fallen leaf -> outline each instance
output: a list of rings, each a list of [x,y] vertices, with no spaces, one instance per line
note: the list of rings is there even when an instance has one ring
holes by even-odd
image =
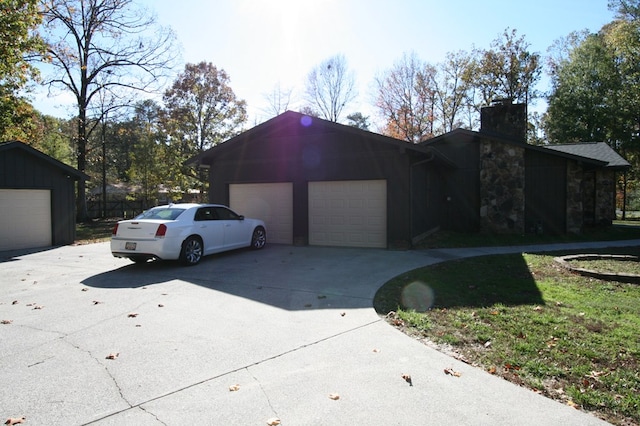
[[[85,292],[89,290],[87,288],[83,288],[82,287],[81,291]]]
[[[1,322],[0,320],[0,324],[6,324],[4,325],[10,324],[14,321],[12,320],[2,320]]]
[[[280,425],[281,422],[279,418],[271,418],[267,420],[267,425],[270,426],[275,426]]]
[[[498,315],[499,313],[498,311],[494,310],[495,311],[491,311],[490,314],[493,315]]]
[[[16,418],[8,418],[5,422],[4,424],[6,425],[10,425],[21,424],[25,422],[26,421],[26,417],[22,416],[24,417]]]
[[[136,318],[138,315],[138,313],[130,313],[129,315],[128,313],[128,318]]]
[[[238,384],[233,385],[229,386],[229,391],[234,392],[239,390],[240,389],[240,385]]]
[[[339,394],[334,393],[330,393],[332,394],[329,394],[329,398],[333,400],[337,400],[341,398],[340,397]]]
[[[567,405],[569,406],[577,409],[579,407],[578,404],[571,400],[569,400],[568,402],[567,400]]]
[[[119,353],[112,353],[107,356],[106,355],[106,359],[113,360],[115,360],[117,357],[118,359]]]
[[[12,305],[15,305],[19,303],[17,300],[14,300],[12,303]]]
[[[164,304],[158,304],[158,307],[162,308],[163,306],[164,308]]]
[[[403,374],[401,377],[408,383],[411,385],[409,386],[413,386],[412,381],[412,380],[411,376],[407,374]]]
[[[141,325],[140,324],[136,324],[135,328],[136,327],[141,327]]]
[[[341,315],[343,318],[346,314],[346,312],[341,312],[340,316]]]
[[[544,309],[540,306],[535,306],[533,309],[534,311],[539,312],[543,310]]]
[[[93,303],[95,305],[102,303],[102,302],[94,300]]]
[[[461,377],[461,373],[458,372],[453,370],[452,368],[446,368],[445,370],[444,368],[444,373],[448,375],[451,375],[455,377]]]
[[[379,349],[375,348],[373,350],[374,353],[378,353],[381,351]]]
[[[37,305],[32,309],[37,310],[41,310],[43,307],[44,306],[38,305]]]
[[[497,367],[493,366],[489,368],[488,372],[491,374],[495,374],[496,372],[496,368]]]

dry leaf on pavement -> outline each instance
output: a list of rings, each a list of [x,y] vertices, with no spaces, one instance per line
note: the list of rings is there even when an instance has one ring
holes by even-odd
[[[8,418],[5,422],[4,424],[7,425],[23,424],[26,420],[25,416],[18,418]]]
[[[280,425],[281,422],[279,418],[271,418],[267,420],[267,425],[270,426],[275,426]]]
[[[444,373],[448,375],[451,375],[455,377],[460,377],[461,375],[462,374],[458,372],[453,370],[452,368],[446,368],[445,370],[444,368]]]
[[[411,385],[409,386],[413,386],[412,381],[412,380],[411,376],[407,374],[403,374],[401,377],[408,383]]]
[[[0,320],[0,324],[4,324],[7,325],[12,323],[14,321],[12,320],[2,320],[1,322]]]
[[[136,318],[138,315],[138,313],[130,313],[129,315],[128,313],[128,318]]]
[[[240,389],[240,385],[238,384],[233,385],[229,386],[229,391],[234,392],[239,390]]]
[[[339,394],[334,393],[330,393],[332,394],[329,394],[329,398],[333,400],[337,400],[341,398],[340,397]]]
[[[106,359],[115,360],[117,357],[118,359],[119,353],[112,353],[107,356],[106,355]]]

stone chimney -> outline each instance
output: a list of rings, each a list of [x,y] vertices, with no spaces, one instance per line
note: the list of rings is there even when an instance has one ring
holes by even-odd
[[[498,134],[512,138],[517,141],[522,143],[526,143],[526,133],[527,125],[526,104],[513,104],[511,99],[508,98],[504,99],[497,99],[493,101],[491,106],[481,108],[481,127],[480,131],[489,133]]]

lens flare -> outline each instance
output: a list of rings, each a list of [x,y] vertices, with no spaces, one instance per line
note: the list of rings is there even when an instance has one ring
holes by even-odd
[[[401,295],[401,302],[406,309],[411,309],[420,312],[426,312],[434,305],[434,293],[433,289],[423,282],[415,281],[403,287]]]
[[[310,116],[304,115],[306,116],[301,117],[300,122],[302,126],[307,127],[311,126],[313,120],[312,119]]]

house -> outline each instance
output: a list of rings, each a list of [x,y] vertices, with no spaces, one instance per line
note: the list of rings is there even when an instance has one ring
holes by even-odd
[[[483,129],[479,132],[459,129],[420,144],[413,144],[356,128],[288,111],[188,160],[186,165],[209,169],[209,201],[226,204],[243,215],[262,218],[267,224],[270,243],[392,248],[408,247],[433,230],[447,229],[471,232],[578,232],[586,222],[613,218],[615,187],[610,184],[612,174],[629,166],[609,148],[606,158],[528,145],[524,141],[526,119],[523,106],[508,104],[483,109]],[[585,180],[605,189],[590,194]],[[583,202],[585,196],[593,197],[593,201]]]
[[[481,128],[479,132],[458,129],[427,141],[422,144],[439,150],[457,165],[456,169],[441,175],[441,183],[452,206],[451,212],[440,216],[439,227],[461,231],[477,231],[493,233],[579,233],[586,226],[611,222],[615,217],[616,174],[629,168],[630,164],[605,143],[588,143],[535,146],[526,143],[526,105],[503,102],[481,110]]]
[[[81,179],[88,180],[88,176],[65,164],[21,142],[13,141],[0,144],[0,218],[0,251],[29,248],[35,248],[71,244],[75,239],[75,183]]]

